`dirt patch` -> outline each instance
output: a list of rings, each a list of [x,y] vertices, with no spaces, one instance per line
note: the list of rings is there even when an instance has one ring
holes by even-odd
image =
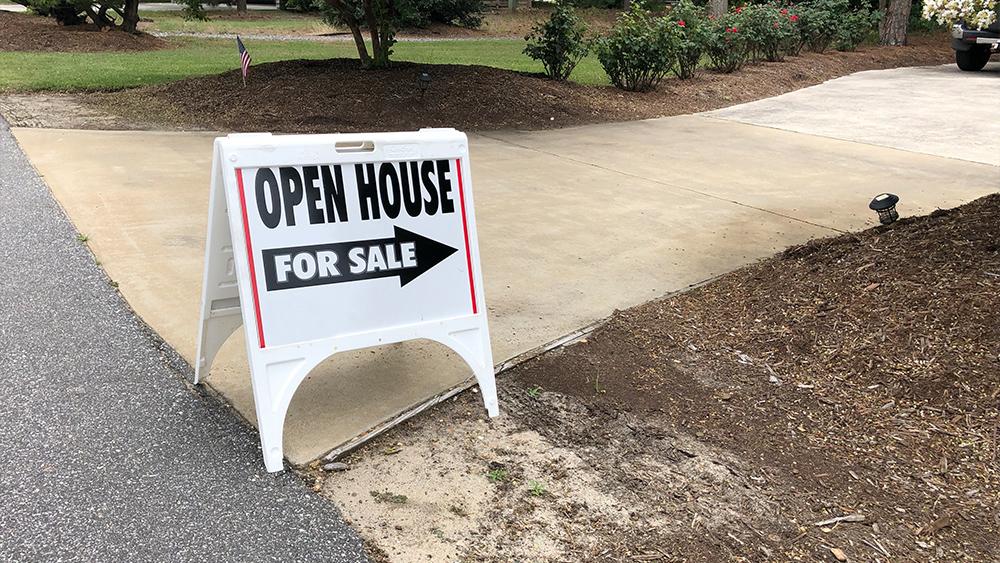
[[[426,127],[453,127],[468,131],[506,129],[545,129],[600,122],[633,120],[705,111],[772,96],[861,70],[943,63],[951,58],[946,40],[940,38],[906,47],[880,47],[852,53],[807,54],[784,62],[756,65],[730,75],[706,72],[692,80],[666,80],[656,92],[631,94],[614,88],[555,82],[533,75],[481,66],[397,64],[385,71],[362,71],[354,60],[288,61],[255,66],[253,80],[243,89],[238,71],[120,92],[88,96],[85,101],[114,114],[147,119],[153,116],[168,126],[232,131],[343,132],[382,130],[410,130]],[[421,94],[417,78],[421,71],[428,71],[432,80],[425,94]]]
[[[997,437],[1000,430],[1000,332],[995,313],[1000,307],[1000,195],[991,195],[959,208],[835,238],[814,241],[726,275],[698,289],[618,313],[586,339],[515,368],[499,379],[504,418],[482,422],[478,395],[468,393],[388,433],[349,456],[350,471],[319,475],[319,489],[343,505],[347,517],[394,559],[659,561],[664,560],[835,560],[834,548],[853,560],[993,560],[1000,531],[1000,468]],[[420,499],[411,509],[374,501],[368,489]]]
[[[101,31],[94,25],[59,26],[52,18],[44,18],[25,14],[0,11],[0,51],[86,52],[109,51],[145,51],[165,48],[168,44],[160,39],[143,33],[129,34],[117,30]]]
[[[0,113],[12,127],[35,127],[77,129],[118,130],[142,130],[150,128],[151,124],[145,121],[137,121],[126,119],[81,103],[79,97],[71,94],[55,93],[37,93],[33,94],[12,94],[0,95]]]

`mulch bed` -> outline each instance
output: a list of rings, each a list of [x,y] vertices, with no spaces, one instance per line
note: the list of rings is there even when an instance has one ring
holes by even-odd
[[[688,532],[665,534],[641,525],[625,534],[630,552],[688,560],[835,560],[831,548],[841,549],[852,560],[994,560],[1000,534],[1000,464],[998,448],[1000,389],[1000,222],[1000,195],[992,195],[954,209],[838,237],[813,241],[679,295],[619,312],[585,341],[515,368],[506,380],[507,411],[560,446],[580,452],[607,476],[606,483],[634,496],[637,506],[667,489],[673,477],[663,473],[644,474],[635,467],[658,467],[701,454],[678,447],[673,433],[696,437],[698,442],[732,455],[726,474],[763,494],[765,509],[745,505],[723,524],[685,528]],[[518,399],[535,387],[582,402],[585,410],[568,415],[543,402]],[[682,491],[663,500],[696,506],[722,494]],[[864,520],[814,525],[830,518],[860,514]],[[609,549],[622,549],[621,538],[608,536]]]
[[[755,65],[730,75],[707,72],[692,80],[667,79],[656,92],[631,94],[614,88],[550,81],[539,76],[481,66],[398,64],[387,70],[363,71],[354,60],[287,61],[254,66],[248,86],[243,89],[238,71],[96,96],[93,102],[114,113],[148,119],[153,116],[170,125],[235,131],[348,132],[383,130],[410,130],[425,127],[455,127],[463,130],[542,129],[601,122],[632,120],[704,111],[773,96],[861,70],[945,63],[952,57],[946,38],[919,38],[909,47],[873,47],[850,53],[806,54],[783,62]],[[419,73],[426,70],[433,80],[423,97],[416,81]]]
[[[167,43],[160,39],[143,33],[129,34],[117,30],[101,31],[95,26],[91,25],[60,26],[52,19],[23,14],[0,11],[0,51],[83,52],[116,51],[149,51],[167,47]]]

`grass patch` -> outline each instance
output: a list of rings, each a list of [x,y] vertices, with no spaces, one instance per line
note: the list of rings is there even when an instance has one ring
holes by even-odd
[[[0,52],[0,91],[76,91],[109,90],[167,82],[194,76],[219,73],[238,68],[238,57],[234,43],[227,40],[210,40],[191,38],[172,38],[173,49],[132,53],[108,52],[80,53]],[[522,54],[523,42],[515,40],[486,40],[468,41],[457,40],[432,42],[401,42],[395,46],[395,60],[434,64],[474,64],[521,71],[540,72],[542,67]],[[292,59],[319,59],[358,56],[352,44],[347,42],[323,43],[308,41],[259,41],[248,44],[255,64]],[[608,84],[607,79],[595,56],[581,61],[571,78],[584,84]]]
[[[209,21],[185,20],[181,11],[140,11],[142,21],[141,28],[145,31],[178,32],[283,34],[314,34],[335,32],[335,28],[328,25],[319,16],[278,11],[252,11],[250,17],[242,18],[234,15],[234,10],[219,11],[209,10]]]

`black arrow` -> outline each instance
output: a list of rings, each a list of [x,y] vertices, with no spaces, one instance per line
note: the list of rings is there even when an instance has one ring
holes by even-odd
[[[457,251],[457,249],[394,225],[394,237],[262,250],[266,289],[271,291],[399,276],[400,287],[406,285]],[[357,269],[355,260],[359,255],[366,260],[373,250],[380,253],[383,260],[369,272],[368,267]],[[413,260],[404,260],[404,254],[412,243]],[[293,268],[293,264],[300,266],[298,273]],[[337,258],[331,258],[330,252]]]

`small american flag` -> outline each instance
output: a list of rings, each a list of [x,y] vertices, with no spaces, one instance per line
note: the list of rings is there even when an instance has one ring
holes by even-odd
[[[248,75],[248,70],[251,63],[251,57],[238,35],[236,40],[241,61],[243,84],[245,88],[246,84],[246,80]]]

